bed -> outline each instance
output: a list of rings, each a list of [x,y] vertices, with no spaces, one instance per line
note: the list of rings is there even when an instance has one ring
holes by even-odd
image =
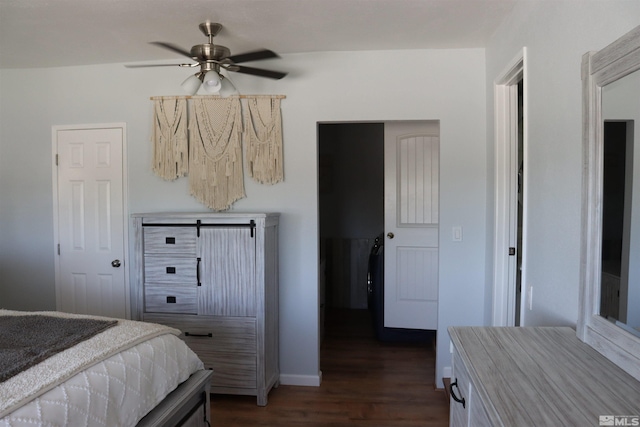
[[[202,362],[178,337],[180,331],[163,325],[119,319],[54,312],[23,312],[0,309],[0,427],[12,427],[40,425],[59,426],[203,426],[210,425],[209,390],[211,371],[205,370]],[[29,334],[20,334],[18,328],[2,326],[16,324],[28,328]],[[30,336],[29,345],[25,344],[24,335]]]

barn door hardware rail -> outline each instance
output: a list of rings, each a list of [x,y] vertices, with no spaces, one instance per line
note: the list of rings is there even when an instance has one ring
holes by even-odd
[[[251,219],[249,223],[204,223],[200,220],[197,220],[195,224],[189,223],[143,223],[142,226],[155,227],[196,227],[197,231],[197,236],[200,237],[200,229],[204,227],[231,228],[241,228],[245,227],[250,228],[251,236],[253,238],[256,225],[255,220]]]

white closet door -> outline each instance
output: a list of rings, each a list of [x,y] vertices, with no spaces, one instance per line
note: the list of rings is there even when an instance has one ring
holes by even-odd
[[[56,213],[58,249],[56,284],[57,310],[68,312],[126,318],[128,311],[128,291],[125,278],[125,219],[123,193],[123,159],[124,129],[120,127],[108,128],[54,129],[54,149],[57,154],[57,209]]]
[[[385,327],[437,330],[438,288],[438,272],[439,156],[439,140],[437,128],[418,122],[387,122],[385,126],[385,259]]]

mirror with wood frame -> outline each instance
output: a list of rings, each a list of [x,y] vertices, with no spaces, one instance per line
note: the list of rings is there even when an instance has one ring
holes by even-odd
[[[599,351],[631,375],[640,380],[640,122],[640,25],[602,50],[584,54],[582,64],[583,98],[583,193],[580,309],[577,327],[577,336]]]

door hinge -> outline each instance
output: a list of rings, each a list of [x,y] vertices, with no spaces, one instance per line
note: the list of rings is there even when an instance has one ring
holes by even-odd
[[[59,156],[57,153],[55,156],[55,165],[58,166],[59,164]]]
[[[57,247],[57,254],[60,255],[61,251],[60,244],[58,244]]]
[[[509,256],[515,256],[516,252],[516,248],[514,247],[510,247],[509,250]]]

